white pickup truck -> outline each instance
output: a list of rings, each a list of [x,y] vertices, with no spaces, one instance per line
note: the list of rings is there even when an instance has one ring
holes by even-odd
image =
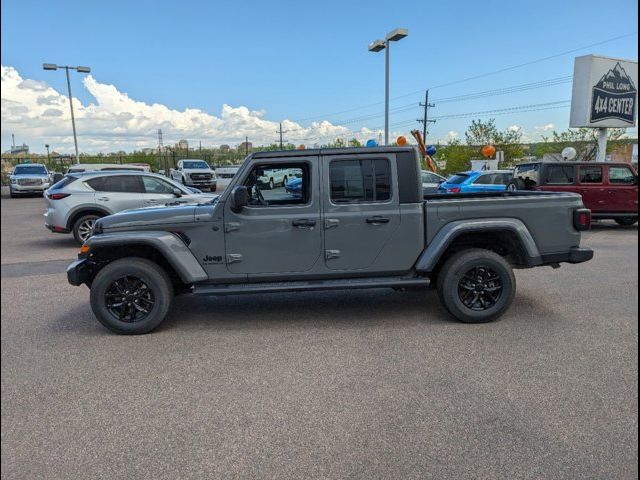
[[[183,159],[178,161],[177,165],[175,169],[170,169],[170,178],[185,185],[190,187],[210,189],[211,192],[216,191],[217,185],[217,180],[215,172],[205,161],[197,159]]]

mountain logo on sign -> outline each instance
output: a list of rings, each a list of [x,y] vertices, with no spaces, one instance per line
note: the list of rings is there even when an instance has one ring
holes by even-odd
[[[618,61],[615,66],[602,76],[600,80],[594,85],[592,93],[591,116],[591,122],[596,122],[608,119],[618,120],[631,125],[635,124],[636,100],[637,90],[632,80]]]

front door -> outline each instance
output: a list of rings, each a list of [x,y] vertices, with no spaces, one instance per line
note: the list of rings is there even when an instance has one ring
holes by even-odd
[[[323,156],[323,186],[325,190],[323,196],[325,252],[325,264],[328,269],[353,271],[360,270],[378,274],[375,265],[376,260],[385,246],[391,239],[400,224],[400,210],[397,190],[395,164],[388,156],[377,154],[368,154],[351,157],[341,156]]]
[[[238,184],[248,186],[251,198],[249,204],[238,212],[232,211],[228,201],[224,210],[225,245],[227,269],[232,273],[253,275],[268,274],[302,274],[312,269],[321,256],[322,226],[320,222],[319,168],[317,157],[297,157],[281,159],[268,159],[252,168]],[[271,180],[274,176],[281,180],[277,183]],[[287,182],[282,181],[286,176]]]
[[[638,182],[637,177],[629,167],[621,165],[612,165],[608,167],[608,178],[609,184],[607,188],[607,192],[609,199],[609,205],[610,211],[617,212],[621,212],[638,213]]]

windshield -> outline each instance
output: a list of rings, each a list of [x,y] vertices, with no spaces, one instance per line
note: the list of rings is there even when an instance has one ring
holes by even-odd
[[[13,175],[47,175],[47,172],[44,166],[40,165],[20,165],[15,167]]]
[[[202,161],[187,161],[183,162],[183,168],[188,169],[209,169],[209,165],[206,162]]]
[[[451,176],[445,181],[449,184],[460,184],[462,183],[469,178],[469,175],[460,173]]]

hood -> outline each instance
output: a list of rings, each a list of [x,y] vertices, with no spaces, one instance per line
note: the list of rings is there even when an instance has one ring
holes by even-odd
[[[184,169],[183,171],[186,173],[206,173],[213,174],[214,172],[213,170],[204,168],[196,168],[194,169]]]
[[[102,218],[97,221],[97,225],[104,230],[115,229],[133,229],[150,226],[160,226],[172,224],[189,223],[194,223],[195,211],[198,206],[194,204],[187,204],[185,205],[171,206],[167,207],[163,206],[142,208],[122,211]]]
[[[44,173],[40,174],[28,174],[26,173],[24,174],[19,173],[17,174],[10,175],[11,178],[27,178],[44,179],[48,179],[50,175]]]

